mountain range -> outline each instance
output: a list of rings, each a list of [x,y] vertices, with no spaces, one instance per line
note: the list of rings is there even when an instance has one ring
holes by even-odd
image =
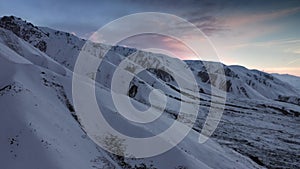
[[[146,158],[125,158],[109,153],[93,142],[86,132],[72,99],[72,78],[76,61],[79,55],[87,41],[69,33],[45,27],[36,26],[15,16],[3,16],[0,21],[0,105],[1,109],[0,130],[0,160],[1,168],[9,169],[22,168],[79,168],[148,168],[152,169],[169,168],[181,169],[200,168],[300,168],[300,92],[300,77],[287,75],[271,74],[256,70],[250,70],[242,66],[234,65],[228,66],[221,63],[196,60],[188,60],[184,61],[193,74],[199,88],[200,102],[200,107],[196,121],[188,135],[176,146],[170,150],[157,156]],[[181,102],[188,102],[188,98],[179,96],[184,92],[179,89],[175,79],[169,74],[163,71],[152,69],[148,69],[140,74],[130,82],[128,96],[133,104],[138,106],[142,109],[147,109],[151,104],[148,98],[151,91],[156,88],[165,93],[168,103],[163,115],[153,124],[143,125],[124,119],[112,104],[110,93],[113,75],[123,59],[136,52],[138,56],[150,56],[155,59],[142,60],[151,65],[157,62],[164,62],[179,65],[179,60],[162,54],[143,51],[137,49],[120,46],[113,46],[91,42],[98,51],[108,52],[97,72],[91,72],[96,85],[95,93],[106,118],[114,128],[128,134],[143,137],[154,135],[166,129],[170,123],[178,118],[178,110]],[[214,90],[226,93],[226,101],[220,123],[210,139],[204,143],[198,143],[198,136],[207,118],[211,104]],[[220,74],[219,67],[223,67],[225,78],[219,78]],[[99,59],[99,54],[94,54],[91,50],[92,59]]]

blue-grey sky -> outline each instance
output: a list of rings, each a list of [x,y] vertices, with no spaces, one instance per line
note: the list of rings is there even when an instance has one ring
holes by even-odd
[[[44,26],[73,33],[80,37],[87,38],[94,32],[107,23],[125,15],[132,14],[138,12],[161,12],[174,14],[188,20],[196,25],[207,34],[214,44],[220,55],[220,60],[226,64],[237,64],[252,68],[272,72],[287,73],[300,76],[300,0],[290,0],[282,1],[278,0],[270,1],[266,0],[244,1],[237,0],[225,1],[214,1],[192,0],[178,1],[174,0],[160,1],[152,1],[148,0],[142,1],[134,0],[112,1],[88,0],[84,1],[74,0],[70,1],[62,0],[45,1],[33,0],[0,0],[0,15],[15,15],[40,26]],[[196,59],[189,55],[180,45],[176,45],[174,41],[161,41],[154,39],[155,43],[166,47],[179,53],[183,59]]]

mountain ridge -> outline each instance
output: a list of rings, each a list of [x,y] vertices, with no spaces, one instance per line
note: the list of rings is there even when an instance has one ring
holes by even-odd
[[[12,19],[8,22],[1,19],[0,26],[8,29],[0,29],[0,55],[2,72],[0,76],[2,80],[0,89],[1,97],[1,107],[7,107],[3,120],[0,124],[7,139],[0,139],[5,159],[2,163],[8,168],[19,167],[23,165],[30,167],[43,166],[44,163],[56,168],[76,168],[80,166],[84,168],[124,168],[128,166],[135,168],[146,166],[150,168],[181,168],[187,167],[192,168],[202,167],[207,168],[246,168],[277,168],[296,168],[299,164],[297,153],[299,140],[297,130],[297,126],[299,118],[299,105],[297,93],[292,86],[264,72],[239,68],[241,67],[223,65],[226,81],[218,82],[218,69],[212,64],[208,68],[203,65],[211,62],[196,61],[198,62],[185,61],[190,67],[198,83],[202,100],[199,116],[191,134],[183,142],[166,154],[148,159],[123,159],[108,153],[95,145],[81,129],[76,112],[72,107],[71,81],[72,71],[78,55],[85,41],[70,34],[46,28],[38,27],[22,22],[13,34]],[[150,104],[147,95],[153,88],[162,89],[167,95],[170,102],[161,121],[176,119],[180,97],[180,93],[174,80],[162,71],[147,71],[138,75],[139,79],[132,79],[131,86],[136,86],[134,91],[130,96],[133,102],[137,102],[144,108]],[[211,100],[211,89],[214,85],[217,89],[219,84],[228,84],[225,90],[228,94],[224,113],[220,123],[211,140],[206,145],[197,144],[196,136],[199,132],[207,114]],[[136,51],[132,49],[123,47],[113,47],[100,68],[95,79],[100,86],[97,90],[99,100],[104,96],[108,96],[111,82],[107,75],[111,76],[123,58]],[[106,114],[119,123],[130,126],[130,123],[124,122],[115,112],[113,106],[107,103],[102,105],[107,109]],[[36,153],[41,154],[40,163],[33,164],[34,157],[26,158],[22,152],[32,152],[27,148],[33,148]],[[178,62],[163,55],[137,51],[142,55],[152,55],[165,58],[174,64]],[[12,126],[12,116],[20,121],[20,125]],[[149,127],[138,126],[138,130],[149,132]],[[94,44],[100,48],[107,51],[107,46],[103,44]],[[11,104],[20,104],[23,109],[18,109]],[[169,167],[162,159],[173,162]],[[210,160],[207,153],[212,155],[216,160]],[[118,129],[123,130],[118,124],[114,124]],[[59,162],[56,167],[52,159]],[[165,128],[151,128],[159,131]],[[66,164],[64,160],[74,162]],[[80,153],[84,154],[83,160]],[[109,96],[105,101],[109,102]],[[286,98],[292,96],[296,98]],[[162,122],[161,126],[166,126]],[[173,155],[178,153],[178,157]]]
[[[86,41],[75,36],[69,33],[57,31],[53,30],[49,28],[42,28],[34,26],[30,23],[22,20],[17,17],[12,16],[8,17],[3,17],[0,22],[0,27],[11,29],[11,26],[21,24],[18,29],[12,29],[15,34],[47,54],[59,63],[63,65],[72,71],[75,63],[76,59],[81,49]],[[231,93],[232,92],[240,97],[257,97],[273,99],[280,99],[279,95],[280,96],[288,97],[296,95],[295,89],[289,84],[285,82],[280,83],[279,81],[270,74],[256,70],[250,70],[244,67],[240,70],[241,66],[227,66],[222,64],[225,70],[225,75],[228,80],[226,83],[229,85],[235,85],[228,87],[227,92]],[[287,96],[283,95],[286,93],[276,93],[268,95],[269,94],[265,93],[267,86],[263,89],[259,89],[255,88],[255,83],[262,83],[265,85],[274,85],[278,84],[277,87],[284,86],[280,88],[288,88],[290,91]],[[238,81],[237,77],[232,77],[232,73],[238,74],[242,71],[248,72],[247,76],[250,76],[250,72],[252,77],[247,77],[244,75],[243,80],[247,82],[247,85],[240,85],[244,83],[242,81],[237,83],[242,83],[237,86],[233,81]],[[127,53],[135,49],[118,46],[118,50],[124,53]],[[203,67],[198,74],[203,74],[207,71],[205,66],[202,66],[205,64],[198,64],[196,68]],[[201,61],[198,63],[219,64],[218,62]],[[54,49],[46,49],[47,47],[46,43]],[[193,69],[193,63],[188,65]],[[109,48],[109,47],[102,45],[102,48]],[[60,45],[64,47],[64,49],[59,49]],[[210,83],[210,81],[215,79],[209,79],[211,80],[203,83]],[[57,37],[61,39],[58,42],[56,39]],[[188,60],[184,62],[192,62]],[[28,37],[33,37],[33,40]],[[272,84],[273,80],[275,82]],[[300,97],[299,95],[295,97]]]

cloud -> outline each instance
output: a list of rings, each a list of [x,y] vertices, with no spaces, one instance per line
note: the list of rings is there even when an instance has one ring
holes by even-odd
[[[300,67],[300,57],[299,59],[295,59],[287,63],[286,65],[294,65],[298,64],[298,67]],[[300,53],[299,52],[299,54],[300,54]]]
[[[125,46],[132,47],[142,50],[146,50],[149,48],[153,51],[154,48],[157,51],[167,51],[173,55],[174,57],[182,59],[198,59],[191,49],[189,49],[186,45],[179,41],[170,37],[165,36],[161,35],[151,34],[146,34],[142,35],[139,35],[131,37],[120,42],[119,45]]]
[[[259,22],[270,20],[282,17],[299,12],[300,11],[300,7],[294,7],[292,8],[284,9],[268,12],[263,12],[256,14],[247,13],[245,14],[239,14],[232,16],[228,17],[228,19],[226,19],[225,24],[230,27],[234,28],[242,26],[248,26],[253,23],[256,24]]]
[[[236,49],[246,47],[252,46],[253,47],[268,47],[280,45],[284,45],[297,44],[299,43],[300,45],[300,39],[278,39],[280,40],[275,40],[260,42],[253,42],[240,44],[228,46],[227,48],[229,49],[231,48]],[[294,52],[297,53],[297,51]],[[298,51],[299,52],[300,54],[300,51]]]
[[[300,54],[300,49],[296,49],[292,51],[292,53],[299,54]]]
[[[188,21],[195,25],[198,28],[207,35],[210,36],[211,36],[221,31],[228,30],[225,26],[222,25],[222,23],[217,17],[213,16],[205,16],[197,15],[199,16],[194,16],[188,19]],[[182,31],[182,29],[186,29],[188,28],[184,25],[186,24],[179,24],[177,28],[180,30],[178,31]]]

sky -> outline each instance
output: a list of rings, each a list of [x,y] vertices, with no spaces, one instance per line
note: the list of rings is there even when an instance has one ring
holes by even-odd
[[[126,15],[142,12],[160,12],[172,14],[182,18],[192,23],[205,33],[217,50],[220,61],[228,65],[241,65],[251,69],[256,69],[271,73],[290,74],[300,76],[300,1],[296,0],[288,0],[284,1],[276,0],[271,1],[267,0],[263,1],[259,0],[249,1],[234,0],[224,1],[187,0],[183,1],[170,0],[162,1],[152,1],[148,0],[140,1],[136,0],[108,1],[88,0],[84,1],[74,0],[70,1],[62,0],[57,1],[19,0],[12,0],[6,1],[0,0],[0,16],[9,15],[14,15],[38,25],[73,33],[82,38],[88,39],[97,30],[108,23]],[[172,52],[182,59],[197,59],[186,47],[179,42],[168,37],[149,35],[147,38],[139,36],[123,41],[123,45],[139,48],[152,48],[158,47]],[[196,40],[194,36],[181,37],[187,39],[192,42]],[[178,29],[179,33],[186,29],[185,27]]]

